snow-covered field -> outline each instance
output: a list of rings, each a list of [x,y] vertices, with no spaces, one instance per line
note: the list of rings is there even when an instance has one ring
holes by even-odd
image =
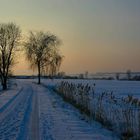
[[[80,114],[78,110],[73,107],[69,104],[63,101],[61,97],[54,92],[50,88],[46,88],[46,86],[38,85],[34,83],[37,79],[31,80],[17,80],[17,86],[13,89],[8,90],[4,92],[0,92],[0,140],[95,140],[113,140],[117,139],[114,133],[105,129],[99,124],[95,122],[91,124],[84,120],[82,115]],[[43,80],[44,84],[49,86],[54,85],[57,81]]]
[[[68,81],[70,83],[77,83],[75,84],[82,83],[84,85],[89,84],[92,88],[95,83],[95,92],[100,94],[103,92],[108,91],[110,92],[111,91],[117,96],[123,96],[132,95],[136,97],[140,97],[140,81],[125,81],[109,80],[78,80],[62,79],[48,80],[44,79],[43,82],[44,83],[47,85],[47,84],[51,85],[50,84],[54,85],[60,83],[62,82],[60,81]]]

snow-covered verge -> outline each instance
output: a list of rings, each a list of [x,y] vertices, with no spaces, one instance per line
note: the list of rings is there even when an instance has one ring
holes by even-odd
[[[72,83],[68,82],[62,82],[58,84],[56,88],[55,88],[62,97],[69,102],[80,109],[80,110],[88,115],[91,120],[96,120],[98,121],[108,128],[112,130],[117,133],[120,137],[129,139],[130,138],[134,140],[139,139],[140,137],[139,133],[140,127],[140,119],[139,121],[140,113],[140,103],[139,99],[129,96],[126,98],[121,97],[119,98],[114,96],[112,92],[104,91],[106,92],[100,93],[101,94],[95,92],[95,83],[94,86],[93,86],[81,84]]]
[[[111,132],[102,127],[101,125],[96,122],[92,123],[92,125],[84,120],[83,121],[83,117],[78,110],[71,105],[63,101],[62,98],[53,91],[51,89],[43,88],[38,86],[37,90],[38,94],[39,102],[39,111],[40,117],[39,115],[40,121],[40,136],[41,140],[95,140],[117,140],[117,137]]]
[[[17,84],[16,80],[14,80],[10,81],[10,83],[11,85],[9,89],[4,91],[0,91],[0,111],[1,113],[3,109],[7,107],[5,106],[9,106],[7,105],[11,103],[9,102],[12,102],[16,97],[22,89],[22,86],[19,84]]]

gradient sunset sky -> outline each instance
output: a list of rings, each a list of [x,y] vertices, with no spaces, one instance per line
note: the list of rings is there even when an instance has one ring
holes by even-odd
[[[56,34],[63,42],[61,49],[62,54],[65,56],[63,63],[61,67],[61,71],[65,71],[67,73],[82,73],[88,70],[90,73],[101,72],[108,72],[125,71],[130,68],[133,71],[140,71],[140,0],[0,0],[0,22],[14,22],[21,27],[22,31],[25,35],[31,30],[38,30],[49,31]],[[28,68],[28,63],[24,61],[24,56],[19,55],[19,63],[17,63],[14,69],[14,74],[33,74]]]

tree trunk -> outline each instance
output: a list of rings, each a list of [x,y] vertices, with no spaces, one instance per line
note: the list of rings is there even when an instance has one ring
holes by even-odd
[[[40,78],[41,74],[40,66],[40,62],[38,62],[38,84],[42,83],[41,82]]]
[[[7,88],[7,78],[5,76],[2,82],[2,86],[3,90],[6,90]]]

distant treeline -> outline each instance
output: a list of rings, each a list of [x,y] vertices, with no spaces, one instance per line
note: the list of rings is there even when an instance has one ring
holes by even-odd
[[[82,77],[82,78],[78,76],[68,76],[70,75],[63,76],[59,76],[55,75],[57,76],[41,76],[42,78],[51,79],[81,79],[96,80],[116,80],[116,78],[112,77],[97,77],[93,78],[95,77],[91,78],[86,78]],[[118,80],[123,81],[129,81],[127,80],[132,81],[140,81],[140,76],[138,75],[131,77],[131,79],[123,78],[118,79]],[[39,77],[37,76],[28,76],[24,75],[26,76],[11,76],[11,78],[22,79],[33,79]]]

